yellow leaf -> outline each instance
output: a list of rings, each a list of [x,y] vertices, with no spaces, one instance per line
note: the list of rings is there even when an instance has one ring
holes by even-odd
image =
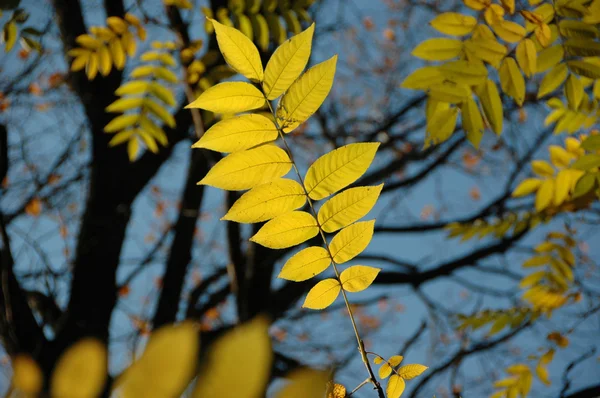
[[[468,7],[475,10],[479,11],[484,9],[488,7],[491,3],[491,0],[463,0],[464,4]]]
[[[37,363],[29,356],[25,354],[18,354],[11,359],[13,373],[11,382],[14,389],[27,396],[38,396],[43,386],[44,378],[41,370]]]
[[[309,167],[304,181],[304,185],[308,194],[311,199],[318,200],[322,199],[342,189],[360,178],[368,168],[375,156],[379,143],[355,143],[340,147],[322,156],[318,159]]]
[[[71,65],[70,71],[74,72],[78,71],[86,67],[86,65],[90,57],[90,52],[87,52],[80,55],[76,56]]]
[[[131,81],[124,84],[119,87],[114,93],[119,96],[130,95],[143,94],[148,91],[150,86],[150,82],[145,81],[136,81]]]
[[[512,97],[519,106],[523,104],[525,97],[525,81],[514,59],[509,57],[502,62],[499,72],[500,81],[503,92]]]
[[[329,247],[335,263],[340,264],[344,263],[352,259],[362,252],[367,247],[371,240],[373,235],[375,220],[358,222],[343,229],[335,235],[330,244]]]
[[[110,16],[112,17],[108,17],[106,21],[108,26],[114,31],[119,34],[120,34],[124,33],[127,29],[127,25],[124,20],[120,18],[115,16]]]
[[[496,134],[501,134],[503,126],[503,108],[501,98],[500,98],[496,84],[492,81],[488,79],[482,87],[478,91],[478,96],[488,123]]]
[[[564,59],[564,49],[562,45],[558,44],[544,49],[538,53],[537,58],[537,64],[536,73],[540,73],[545,72],[559,63]]]
[[[293,211],[276,217],[264,224],[256,234],[249,239],[251,241],[272,249],[282,249],[298,245],[316,236],[319,232],[319,228],[317,222],[311,214],[301,211]]]
[[[319,282],[310,290],[302,306],[303,308],[316,309],[323,309],[332,304],[340,293],[341,287],[338,280],[329,278],[331,279],[326,279]]]
[[[116,117],[104,127],[104,131],[107,133],[120,131],[135,124],[139,118],[139,114],[124,114]]]
[[[537,191],[537,189],[542,185],[542,180],[534,178],[528,178],[521,182],[515,189],[512,193],[512,197],[520,197],[525,196]]]
[[[471,89],[467,85],[461,84],[455,84],[451,82],[445,82],[441,84],[432,85],[429,89],[428,93],[431,98],[438,101],[445,102],[453,104],[459,104],[461,103],[471,96]]]
[[[311,278],[317,275],[327,269],[331,263],[331,258],[328,251],[324,248],[315,246],[304,249],[293,256],[287,261],[278,276],[280,278],[293,281],[303,281]]]
[[[170,114],[168,110],[157,102],[149,98],[145,98],[143,102],[144,109],[157,117],[169,127],[174,128],[176,124],[175,118]]]
[[[526,35],[526,31],[524,27],[517,23],[510,21],[506,20],[502,20],[491,25],[495,33],[502,39],[507,42],[511,43],[515,43],[523,39]]]
[[[105,45],[101,45],[98,50],[97,55],[98,53],[98,68],[101,74],[105,76],[109,74],[112,66],[112,61],[110,53],[108,47]]]
[[[9,20],[4,26],[3,31],[3,40],[5,43],[5,52],[9,52],[13,48],[18,36],[18,31],[17,24],[13,20]]]
[[[428,369],[429,368],[425,366],[420,364],[411,364],[400,367],[398,370],[398,373],[402,378],[407,380],[412,379],[422,374],[424,371]]]
[[[269,322],[265,317],[259,316],[249,322],[236,327],[217,340],[210,348],[205,362],[201,367],[196,386],[192,395],[195,398],[220,397],[257,397],[262,394],[268,382],[273,358],[270,339],[268,334]],[[231,380],[232,372],[235,372],[235,377]],[[235,369],[244,370],[236,373]]]
[[[264,53],[267,51],[269,44],[269,30],[267,22],[265,18],[262,14],[250,14],[249,17],[251,22],[255,37],[255,41]],[[265,71],[265,77],[266,75],[266,69]]]
[[[553,165],[559,168],[564,168],[568,167],[572,159],[574,158],[573,155],[568,152],[563,148],[559,146],[555,145],[550,145],[549,147],[550,159]]]
[[[87,397],[99,396],[103,389],[107,378],[107,352],[106,348],[99,340],[92,338],[84,338],[74,344],[65,351],[59,359],[51,378],[51,396],[70,398]]]
[[[537,267],[548,264],[551,260],[551,257],[546,255],[542,255],[544,256],[535,256],[530,258],[523,263],[521,267],[525,268]]]
[[[143,102],[143,98],[135,97],[131,97],[129,98],[121,98],[117,100],[104,109],[108,112],[119,113],[141,107]]]
[[[428,39],[419,44],[413,51],[411,55],[425,60],[434,61],[440,61],[449,60],[457,57],[463,52],[463,42],[457,39],[439,38],[435,38],[431,39]]]
[[[328,60],[316,65],[308,70],[293,83],[285,93],[278,104],[276,115],[282,128],[285,133],[289,133],[310,117],[313,113],[317,111],[328,95],[333,84],[336,69],[337,55]]]
[[[220,152],[236,152],[242,150],[249,149],[258,145],[276,140],[278,136],[278,131],[273,121],[266,117],[258,114],[248,114],[220,121],[207,130],[197,142],[191,148],[204,148]]]
[[[547,47],[551,44],[552,40],[552,32],[550,28],[547,24],[543,23],[542,22],[535,30],[535,36],[538,41],[543,48]]]
[[[404,379],[395,374],[389,378],[388,383],[386,389],[386,394],[388,398],[399,398],[402,394],[405,388],[405,383]]]
[[[380,357],[376,357],[374,360],[374,363],[376,364],[380,364],[385,360]]]
[[[263,82],[264,74],[261,59],[258,50],[251,40],[238,30],[224,25],[210,18],[215,30],[220,51],[228,64],[235,70],[249,79],[258,82]]]
[[[88,80],[92,80],[96,77],[98,70],[98,57],[97,53],[90,53],[90,55],[85,70]]]
[[[538,271],[531,274],[523,278],[522,279],[519,284],[519,288],[523,289],[527,288],[536,284],[546,275],[547,271],[543,270],[542,271]]]
[[[392,372],[392,367],[387,363],[385,363],[379,368],[378,373],[380,379],[385,379],[390,376]]]
[[[492,32],[490,32],[491,37],[483,36],[476,39],[474,34],[471,39],[464,41],[465,51],[469,59],[479,59],[488,63],[497,69],[507,53],[507,48],[496,40]],[[488,28],[483,25],[478,25],[486,29]],[[481,29],[480,30],[485,32],[485,30]]]
[[[529,39],[525,39],[519,43],[516,49],[516,58],[525,76],[530,77],[536,73],[537,51],[536,53],[535,44]]]
[[[134,137],[134,138],[129,140],[128,143],[127,149],[129,161],[132,162],[137,159],[138,154],[139,156],[140,148],[140,144],[138,139]]]
[[[94,50],[98,48],[102,45],[102,41],[88,34],[82,34],[84,35],[80,35],[76,38],[76,42],[80,45],[85,48]]]
[[[484,18],[487,24],[493,28],[495,24],[502,22],[504,19],[504,9],[500,5],[496,4],[492,4],[484,10]]]
[[[554,196],[555,184],[554,180],[550,179],[546,179],[542,184],[538,190],[536,196],[535,205],[536,211],[541,212],[551,204]]]
[[[553,202],[555,206],[562,204],[567,198],[571,188],[572,184],[572,180],[573,176],[570,170],[561,170],[557,175],[555,191],[554,198]]]
[[[471,61],[463,60],[459,60],[457,61],[448,62],[440,66],[439,65],[439,70],[446,79],[458,84],[473,86],[482,84],[486,79],[488,75],[487,69],[481,60],[476,60]]]
[[[265,221],[301,207],[306,203],[306,196],[303,187],[295,181],[287,179],[277,179],[277,180],[254,187],[239,198],[221,220],[234,221],[240,223],[255,223]]]
[[[541,160],[535,160],[531,162],[532,170],[534,173],[542,177],[550,177],[554,175],[555,171],[551,164],[545,161]]]
[[[310,369],[301,369],[291,372],[286,378],[290,382],[275,395],[275,398],[296,398],[319,397],[324,397],[327,390],[327,383],[330,381],[329,372]]]
[[[170,106],[175,106],[176,102],[173,92],[158,82],[154,81],[149,84],[148,88],[151,93],[166,104]]]
[[[504,8],[512,15],[515,11],[515,0],[501,0],[501,2]]]
[[[201,185],[207,185],[226,190],[243,190],[250,189],[261,184],[270,182],[288,173],[292,164],[290,159],[285,151],[273,145],[265,145],[256,148],[238,152],[229,155],[219,161],[198,184]]]
[[[431,107],[432,111],[427,113],[427,126],[428,138],[435,143],[439,143],[449,139],[455,129],[458,113],[458,107],[449,108],[447,103],[441,102],[428,98],[428,103],[434,103],[437,105]]]
[[[539,379],[546,385],[551,385],[551,382],[549,378],[549,374],[548,370],[544,367],[543,367],[539,365],[536,368],[536,374]]]
[[[211,87],[205,91],[194,101],[184,108],[199,108],[211,111],[217,113],[237,113],[259,108],[265,105],[265,97],[257,88],[250,84],[245,82],[224,82]]]
[[[541,98],[557,89],[565,80],[568,74],[568,68],[566,64],[562,63],[552,68],[544,77],[541,82],[539,86],[537,97],[538,99]]]
[[[565,94],[570,109],[574,110],[578,110],[581,103],[583,99],[584,93],[584,89],[580,79],[575,75],[571,74],[567,79],[565,86]]]
[[[477,105],[473,99],[470,97],[461,105],[463,128],[465,131],[468,141],[476,148],[478,148],[483,135],[483,120],[481,114]]]
[[[307,64],[311,53],[312,41],[314,30],[314,22],[311,26],[301,33],[289,39],[276,49],[267,63],[263,85],[263,89],[265,94],[269,100],[274,100],[286,91],[303,71]]]
[[[437,66],[426,66],[416,70],[409,75],[404,80],[401,85],[402,88],[417,90],[426,90],[431,86],[435,84],[439,84],[443,82],[445,78]]]
[[[472,32],[477,25],[477,21],[474,17],[452,12],[447,12],[437,15],[430,23],[432,27],[442,33],[454,36],[463,36]]]
[[[349,292],[359,292],[364,290],[372,284],[381,269],[362,265],[355,265],[357,266],[352,266],[343,271],[340,275],[340,279],[343,289]]]
[[[403,356],[399,355],[395,355],[391,357],[390,357],[387,362],[392,366],[395,367],[399,365],[402,361],[403,360]]]
[[[318,221],[324,231],[329,233],[334,232],[351,224],[366,215],[372,209],[376,202],[383,187],[383,184],[376,186],[351,188],[335,196],[326,202],[320,209],[318,213]]]

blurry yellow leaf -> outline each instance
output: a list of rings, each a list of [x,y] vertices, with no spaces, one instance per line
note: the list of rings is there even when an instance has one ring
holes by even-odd
[[[482,87],[478,91],[478,96],[486,118],[493,131],[497,134],[501,134],[503,126],[503,108],[501,98],[500,98],[496,84],[492,81],[488,79]]]
[[[477,24],[477,21],[474,17],[452,12],[447,12],[438,15],[430,22],[431,26],[442,33],[454,36],[463,36],[471,33]]]
[[[519,43],[516,49],[516,58],[525,76],[530,77],[536,73],[537,51],[536,53],[535,44],[529,39],[525,39]]]
[[[542,177],[550,177],[554,175],[555,171],[551,164],[546,161],[540,160],[535,160],[531,162],[532,171],[536,174]]]
[[[334,232],[353,223],[367,214],[372,209],[376,202],[383,187],[383,184],[376,186],[351,188],[335,196],[326,202],[320,209],[318,215],[318,221],[324,231],[329,233]]]
[[[276,113],[280,125],[285,133],[289,133],[309,118],[313,113],[317,111],[328,95],[333,84],[336,69],[337,55],[325,61],[312,67],[291,84],[279,102]]]
[[[543,23],[542,22],[535,30],[535,36],[542,47],[547,47],[551,44],[552,40],[552,33],[550,28],[547,24]]]
[[[291,161],[286,152],[278,147],[271,145],[265,145],[256,148],[238,152],[228,155],[213,166],[207,174],[198,184],[201,185],[208,185],[226,190],[243,190],[250,189],[261,184],[267,183],[272,181],[287,174],[291,168]]]
[[[308,193],[309,197],[315,200],[320,200],[342,189],[355,181],[362,176],[374,159],[379,143],[355,143],[340,147],[320,157],[309,167],[304,181],[304,185]]]
[[[281,249],[298,245],[319,234],[319,228],[317,222],[311,214],[300,211],[293,211],[277,217],[271,220],[261,227],[260,230],[249,240],[263,246],[274,249]]]
[[[554,180],[550,179],[546,179],[542,184],[538,190],[536,196],[535,205],[536,211],[541,212],[550,205],[554,196],[555,184]]]
[[[571,74],[567,79],[565,86],[565,94],[569,107],[573,110],[578,110],[581,103],[583,99],[584,93],[583,86],[580,79],[576,75]]]
[[[476,148],[478,148],[483,135],[483,130],[484,126],[482,117],[478,107],[472,97],[470,97],[461,105],[463,128],[465,131],[468,141]]]
[[[306,203],[306,196],[303,187],[295,181],[287,179],[278,179],[274,181],[254,187],[239,198],[221,220],[227,220],[242,223],[255,223],[265,221],[301,207]]]
[[[317,283],[309,292],[302,306],[303,308],[316,309],[324,309],[333,303],[339,294],[341,286],[336,279],[326,279]]]
[[[403,378],[408,380],[416,377],[420,375],[426,370],[429,368],[425,366],[418,364],[408,364],[410,365],[405,365],[399,368],[398,370],[398,374]]]
[[[555,145],[550,145],[549,147],[550,159],[553,165],[559,168],[566,168],[569,164],[573,158],[573,156],[563,148],[559,146]]]
[[[380,379],[385,379],[390,376],[392,372],[392,367],[387,363],[385,363],[379,368],[378,373]]]
[[[115,101],[104,109],[108,112],[118,112],[120,113],[129,110],[137,108],[141,106],[143,102],[143,98],[135,97],[129,97],[125,98],[121,98]]]
[[[445,102],[453,104],[459,104],[461,103],[471,96],[471,92],[470,88],[466,85],[462,84],[456,84],[449,82],[445,82],[441,84],[432,85],[429,89],[428,93],[431,98],[438,101]]]
[[[479,11],[484,9],[488,7],[491,3],[491,0],[463,0],[464,4],[468,7],[475,10]]]
[[[358,222],[343,229],[333,237],[329,246],[334,260],[338,264],[345,263],[358,255],[367,247],[370,242],[373,235],[375,220]]]
[[[264,74],[261,59],[258,50],[251,40],[238,30],[224,25],[212,19],[210,19],[214,27],[217,37],[219,48],[227,63],[235,70],[251,80],[258,82],[263,82]]]
[[[485,81],[488,75],[487,69],[481,60],[476,60],[470,61],[464,60],[454,61],[448,62],[438,67],[439,70],[446,79],[458,84],[473,86],[481,84]]]
[[[437,66],[426,66],[416,70],[406,77],[400,86],[403,88],[417,90],[424,90],[428,89],[431,85],[436,84],[442,83],[445,78]]]
[[[525,81],[514,59],[509,57],[503,61],[499,71],[500,82],[503,92],[512,97],[519,106],[523,104],[525,97]]]
[[[525,28],[519,24],[508,20],[502,20],[491,25],[495,33],[501,38],[505,41],[511,43],[515,43],[521,40],[525,37],[526,33]]]
[[[12,387],[16,390],[28,396],[37,396],[41,391],[43,384],[43,375],[41,370],[37,363],[29,356],[24,354],[18,354],[11,360],[13,373],[12,378]]]
[[[116,117],[104,127],[104,131],[107,133],[120,131],[135,124],[139,118],[139,114],[124,114]]]
[[[362,265],[355,265],[357,266],[352,266],[343,271],[340,275],[340,279],[343,289],[349,292],[359,292],[364,290],[372,284],[381,269]]]
[[[544,77],[541,82],[538,91],[537,98],[541,98],[557,89],[565,80],[568,74],[568,69],[566,64],[562,63],[552,68]]]
[[[280,278],[295,281],[301,281],[309,279],[317,275],[327,269],[331,263],[331,258],[327,250],[322,247],[315,247],[306,248],[297,253],[287,261],[278,276]]]
[[[107,352],[105,347],[99,340],[92,338],[84,338],[74,344],[65,351],[59,359],[51,378],[51,396],[70,398],[83,398],[99,396],[103,389],[107,378]]]
[[[457,57],[463,52],[463,42],[455,39],[441,38],[435,38],[431,39],[428,39],[419,44],[413,51],[411,55],[425,60],[434,61],[440,61],[449,60]]]
[[[427,114],[427,126],[428,138],[432,140],[433,142],[438,143],[445,141],[451,136],[455,129],[458,113],[458,107],[449,108],[447,103],[440,102],[429,98],[427,103],[435,103],[435,106],[432,106],[433,111]]]
[[[249,322],[236,327],[221,337],[210,347],[206,360],[202,365],[192,397],[196,398],[219,397],[227,398],[256,397],[261,396],[268,382],[273,358],[270,338],[268,333],[269,321],[262,315]],[[240,372],[234,372],[237,368]]]
[[[112,61],[110,53],[108,48],[105,44],[99,47],[97,54],[98,54],[98,68],[101,74],[105,76],[109,74],[112,66]]]
[[[302,369],[294,371],[286,377],[288,384],[281,389],[275,396],[277,398],[297,398],[320,397],[324,397],[327,389],[327,384],[329,380],[329,372],[310,369]]]
[[[537,191],[537,189],[542,185],[542,180],[534,178],[528,178],[521,182],[515,189],[512,194],[512,197],[520,197],[525,196]]]
[[[386,394],[388,398],[399,398],[402,394],[405,388],[405,383],[404,379],[395,374],[389,378],[388,383],[386,389]]]
[[[283,94],[299,76],[306,66],[310,56],[312,44],[312,39],[314,31],[314,23],[303,32],[289,39],[276,49],[267,64],[263,86],[265,94],[269,100],[273,100]]]
[[[507,53],[507,48],[496,40],[493,33],[489,32],[492,37],[485,37],[475,38],[475,35],[470,39],[464,42],[465,51],[469,59],[479,59],[488,63],[497,69]],[[478,25],[486,28],[484,25]]]
[[[262,107],[265,103],[265,99],[263,95],[257,88],[250,84],[245,82],[224,82],[211,87],[205,91],[194,101],[184,108],[199,108],[211,111],[217,113],[238,113]]]
[[[121,96],[128,95],[143,94],[149,90],[150,82],[136,80],[138,81],[131,81],[124,84],[119,87],[115,92],[116,95]]]
[[[220,121],[207,130],[197,142],[191,147],[196,148],[206,148],[214,151],[223,152],[235,152],[251,148],[264,143],[276,140],[278,136],[278,131],[273,121],[266,117],[258,114],[248,114]]]
[[[546,275],[547,271],[536,271],[521,279],[521,281],[519,284],[519,288],[524,289],[528,287],[532,286],[536,284]]]
[[[537,58],[536,73],[540,73],[545,72],[559,63],[564,59],[564,49],[562,45],[558,44],[544,49],[538,53]]]

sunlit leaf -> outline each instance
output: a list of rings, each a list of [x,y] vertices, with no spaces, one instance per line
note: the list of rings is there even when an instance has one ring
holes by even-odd
[[[281,249],[294,246],[304,242],[318,234],[319,230],[317,222],[311,214],[300,211],[294,211],[286,213],[271,220],[261,227],[261,229],[249,240],[263,246],[275,249]]]
[[[343,229],[335,235],[330,244],[329,247],[334,260],[338,264],[340,264],[348,261],[360,254],[368,245],[373,235],[375,219],[368,221],[358,222]]]
[[[351,188],[335,196],[322,205],[318,213],[318,221],[324,231],[330,233],[347,226],[363,217],[372,209],[376,202],[383,187],[383,184],[376,186]]]
[[[341,284],[335,279],[326,279],[319,282],[309,291],[302,307],[312,309],[324,309],[333,303],[341,291]]]
[[[343,289],[349,292],[359,292],[364,290],[372,284],[381,269],[367,266],[358,265],[347,268],[340,275],[340,279]]]
[[[331,263],[331,258],[327,250],[322,247],[318,247],[309,247],[298,252],[287,261],[278,276],[280,278],[295,281],[301,281],[309,279],[317,275],[327,269]]]

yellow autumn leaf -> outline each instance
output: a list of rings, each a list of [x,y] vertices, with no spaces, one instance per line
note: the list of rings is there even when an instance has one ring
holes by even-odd
[[[286,262],[278,276],[279,278],[294,281],[303,281],[311,278],[317,275],[327,269],[331,263],[331,258],[328,251],[324,248],[315,246],[306,248],[297,253]]]
[[[501,86],[504,93],[512,97],[519,106],[523,104],[525,97],[525,82],[523,76],[520,71],[514,58],[507,57],[502,63],[500,67],[499,74]]]
[[[542,177],[550,177],[554,175],[555,171],[551,164],[546,161],[542,160],[535,160],[531,162],[532,171],[536,174]]]
[[[487,62],[495,68],[499,68],[501,62],[507,54],[507,47],[498,42],[492,32],[484,25],[478,25],[478,30],[485,32],[489,31],[491,37],[483,36],[476,38],[475,34],[469,39],[464,42],[465,52],[468,59],[478,59]]]
[[[275,398],[295,398],[318,397],[324,397],[327,390],[327,384],[330,379],[329,372],[311,369],[300,369],[292,372],[288,375],[286,377],[288,383],[275,395]]]
[[[375,220],[371,220],[369,221],[358,222],[343,229],[338,233],[334,237],[331,241],[329,248],[335,263],[340,264],[347,262],[358,255],[367,247],[371,240],[373,235]]]
[[[278,136],[278,132],[277,128],[271,119],[259,114],[248,114],[223,120],[217,123],[207,130],[197,142],[191,148],[204,148],[220,152],[236,152],[242,150],[249,149],[264,143],[276,140]]]
[[[537,99],[541,98],[557,89],[564,82],[567,77],[568,73],[568,68],[566,64],[560,63],[551,69],[544,77],[540,83],[538,90]]]
[[[440,61],[449,60],[457,57],[463,52],[463,43],[461,40],[444,38],[435,38],[431,39],[428,39],[419,44],[413,51],[412,55],[419,58],[430,61]]]
[[[318,158],[308,169],[304,182],[305,188],[310,198],[316,200],[322,199],[342,189],[360,178],[369,167],[375,156],[379,143],[356,143],[343,146],[332,151]]]
[[[242,223],[255,223],[265,221],[301,207],[306,203],[306,195],[303,188],[298,182],[288,179],[277,179],[277,180],[257,186],[245,193],[236,201],[225,215],[220,219]]]
[[[572,74],[567,77],[564,89],[568,104],[570,109],[574,110],[578,110],[584,96],[584,89],[580,79],[576,75]]]
[[[234,28],[226,26],[213,19],[209,19],[212,23],[214,27],[220,51],[228,64],[235,70],[249,79],[258,82],[263,82],[264,75],[261,58],[257,48],[248,37],[238,30]]]
[[[282,249],[298,245],[316,236],[319,232],[319,228],[317,222],[311,214],[301,211],[293,211],[274,218],[261,227],[260,230],[249,240],[263,246],[274,249]]]
[[[301,33],[292,37],[286,41],[274,51],[266,66],[263,87],[264,92],[269,100],[274,100],[284,93],[298,77],[307,65],[311,53],[312,41],[314,30],[314,22],[311,26]]]
[[[468,141],[476,148],[478,148],[483,135],[484,126],[482,117],[478,107],[472,97],[468,97],[466,101],[461,106],[463,128],[465,131]]]
[[[515,0],[501,0],[501,2],[504,8],[512,15],[515,11]]]
[[[392,367],[387,363],[385,363],[379,368],[378,373],[380,379],[385,379],[390,376],[392,372]]]
[[[488,79],[479,89],[477,92],[480,102],[489,125],[496,134],[501,134],[503,127],[503,108],[502,103],[496,84],[492,81]]]
[[[548,149],[549,149],[550,159],[553,165],[559,168],[564,168],[568,167],[570,163],[574,156],[568,152],[562,147],[555,145],[550,145]]]
[[[372,209],[376,202],[383,187],[383,183],[377,186],[351,188],[335,196],[322,205],[318,213],[318,221],[324,231],[329,233],[334,232],[349,225],[363,217]]]
[[[341,290],[341,284],[335,279],[329,278],[331,279],[326,279],[319,282],[309,291],[305,300],[302,306],[303,308],[316,309],[316,310],[325,308],[332,304],[338,296]]]
[[[537,191],[537,189],[542,185],[542,180],[534,178],[528,178],[521,182],[515,189],[512,193],[512,197],[520,197],[525,196]]]
[[[135,97],[127,97],[125,98],[121,98],[115,101],[104,109],[108,112],[120,113],[141,107],[143,102],[143,98]]]
[[[491,4],[491,0],[463,0],[464,4],[468,7],[474,10],[480,11],[486,8]]]
[[[428,369],[428,367],[420,364],[409,364],[403,366],[398,369],[398,373],[402,378],[407,380],[412,379],[420,375],[426,370]]]
[[[139,114],[124,114],[116,117],[104,127],[104,132],[108,133],[120,131],[135,124],[139,118]]]
[[[155,116],[169,127],[174,128],[176,124],[175,118],[170,113],[167,108],[155,101],[150,98],[144,98],[143,105],[144,109]]]
[[[258,89],[251,84],[246,82],[224,82],[211,87],[205,91],[194,101],[186,106],[185,109],[194,108],[199,108],[211,111],[217,113],[237,113],[259,108],[265,105],[265,97]]]
[[[307,71],[296,80],[285,93],[279,102],[276,113],[280,125],[285,133],[289,133],[309,118],[313,113],[317,111],[328,95],[333,84],[336,68],[337,54],[328,60],[314,66]]]
[[[145,396],[180,396],[194,377],[199,353],[199,331],[197,325],[189,321],[180,324],[164,326],[153,332],[141,357],[122,374],[117,380],[114,388],[120,397],[131,398]]]
[[[135,81],[131,81],[124,84],[119,87],[114,93],[119,96],[129,95],[144,94],[148,91],[150,86],[150,82],[137,80]]]
[[[437,105],[431,107],[432,111],[427,113],[427,128],[428,136],[433,142],[438,143],[444,142],[446,140],[451,136],[455,129],[458,115],[458,107],[448,107],[447,103],[436,101],[430,98],[429,98],[427,103],[434,103]]]
[[[554,196],[555,186],[555,181],[552,179],[546,179],[541,185],[537,192],[535,201],[535,205],[536,211],[540,212],[547,208],[552,202]]]
[[[82,398],[86,397],[99,396],[103,389],[107,378],[107,351],[105,346],[99,340],[92,338],[84,338],[71,346],[62,354],[58,361],[51,377],[50,386],[51,395],[56,397],[75,398]]]
[[[571,189],[573,175],[570,170],[561,170],[558,174],[556,180],[555,192],[553,200],[553,205],[557,206],[561,204],[565,201],[568,196]]]
[[[440,84],[446,79],[437,66],[426,66],[416,70],[409,75],[404,80],[401,85],[402,88],[417,90],[426,90],[431,86],[435,84]]]
[[[211,345],[205,361],[202,365],[192,396],[196,398],[217,397],[259,397],[267,386],[273,360],[273,355],[270,338],[268,332],[270,323],[266,317],[259,316],[247,323],[238,326],[226,333]],[[232,372],[236,373],[232,380]],[[237,368],[240,372],[235,372]]]
[[[107,76],[110,72],[112,65],[112,61],[111,57],[110,52],[107,46],[102,44],[97,51],[98,57],[98,68],[100,72],[103,76]]]
[[[516,49],[516,58],[521,69],[526,77],[530,77],[536,73],[537,53],[533,41],[529,39],[525,39],[519,43]]]
[[[395,374],[389,378],[388,383],[386,387],[386,394],[387,398],[399,398],[404,391],[405,387],[405,383],[404,379]]]
[[[343,289],[349,292],[359,292],[364,290],[372,284],[381,269],[368,266],[356,265],[357,266],[352,266],[343,271],[340,275],[340,279]]]
[[[519,284],[519,288],[524,289],[534,285],[538,283],[547,273],[547,271],[543,270],[541,271],[537,271],[521,279],[520,283]]]
[[[292,166],[291,160],[284,150],[273,145],[264,145],[259,147],[234,153],[228,155],[213,166],[204,178],[197,183],[200,185],[207,185],[226,190],[243,190],[250,189],[259,185],[270,182],[288,173]]]
[[[447,82],[447,81],[440,84],[436,84],[431,86],[428,91],[429,97],[437,101],[450,103],[453,104],[459,104],[461,103],[471,96],[471,90],[468,85],[462,84],[456,84],[452,82]]]
[[[499,37],[505,41],[511,43],[515,43],[523,39],[526,35],[526,31],[524,27],[517,23],[507,20],[501,20],[491,25],[493,30],[497,35]]]
[[[488,75],[487,69],[481,60],[459,60],[445,63],[438,67],[439,70],[446,79],[458,84],[462,84],[470,86],[474,86],[482,84],[486,79]]]
[[[432,27],[442,33],[454,36],[463,36],[472,32],[477,24],[476,18],[462,14],[453,12],[445,12],[435,17],[430,23]]]
[[[564,49],[562,45],[558,44],[544,49],[537,54],[537,62],[536,73],[542,73],[547,71],[551,68],[555,66],[559,63],[564,59]]]
[[[38,364],[29,356],[25,354],[17,354],[15,357],[11,358],[11,362],[13,373],[11,381],[12,387],[17,391],[28,396],[38,396],[43,386],[44,378],[41,370]]]
[[[99,63],[98,54],[96,53],[90,53],[88,61],[85,70],[88,80],[92,80],[96,77],[98,70],[98,61]]]

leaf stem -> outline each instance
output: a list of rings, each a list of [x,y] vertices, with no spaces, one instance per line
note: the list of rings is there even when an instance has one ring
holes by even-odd
[[[340,274],[337,268],[337,265],[332,255],[324,232],[318,220],[318,216],[312,201],[304,184],[304,181],[295,161],[291,150],[286,140],[282,129],[277,120],[276,114],[271,103],[265,96],[265,100],[269,107],[271,113],[274,119],[274,123],[281,138],[296,174],[303,189],[312,214],[318,226],[320,235],[322,238],[324,246],[328,253],[334,270],[336,279],[340,285],[342,294],[351,323],[353,328],[361,358],[367,370],[369,377],[360,387],[367,382],[371,382],[378,393],[379,398],[385,398],[383,390],[374,373],[368,360],[363,341],[358,330],[356,322],[352,311],[351,306],[341,282],[340,278]]]

